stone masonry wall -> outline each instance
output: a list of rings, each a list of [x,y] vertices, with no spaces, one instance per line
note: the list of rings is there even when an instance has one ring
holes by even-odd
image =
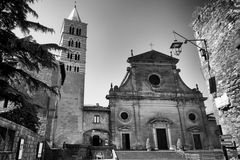
[[[214,103],[214,113],[217,119],[218,123],[222,125],[223,134],[231,134],[238,143],[240,142],[240,73],[240,50],[236,50],[236,41],[240,39],[240,12],[239,7],[235,1],[227,0],[211,0],[203,7],[198,9],[194,12],[194,16],[195,20],[192,24],[196,39],[206,39],[207,43],[207,48],[210,54],[209,64],[211,69],[208,68],[208,62],[206,61],[200,56],[202,67],[207,84],[210,77],[215,76],[216,82],[217,91],[210,96]],[[222,103],[216,103],[218,99]],[[198,44],[203,46],[200,41]],[[228,95],[224,97],[223,95]]]
[[[25,160],[36,160],[37,149],[38,143],[43,141],[43,137],[42,137],[28,129],[22,126],[5,119],[0,117],[1,137],[0,145],[0,159],[4,159],[5,158],[9,160],[14,160],[16,159],[16,155],[19,148],[18,146],[19,144],[20,138],[23,138],[24,140],[23,152],[22,159]],[[5,136],[5,139],[4,139],[3,132],[5,129],[9,131],[12,131],[13,135],[14,138],[8,135]],[[12,145],[12,147],[9,146]]]

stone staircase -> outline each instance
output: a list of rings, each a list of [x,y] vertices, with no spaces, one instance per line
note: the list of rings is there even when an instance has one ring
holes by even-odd
[[[167,151],[116,151],[117,155],[119,159],[120,160],[185,160],[184,155],[182,155],[174,151],[169,151],[165,150]]]

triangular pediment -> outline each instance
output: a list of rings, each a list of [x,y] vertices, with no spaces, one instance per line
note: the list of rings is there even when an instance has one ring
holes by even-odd
[[[173,57],[167,55],[163,53],[153,50],[134,56],[128,58],[128,60],[129,63],[167,63],[174,64],[178,63],[179,60]]]

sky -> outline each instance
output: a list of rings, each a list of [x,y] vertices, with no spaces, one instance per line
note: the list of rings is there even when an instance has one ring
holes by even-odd
[[[126,69],[129,65],[126,61],[131,54],[130,50],[133,49],[134,55],[140,54],[151,50],[151,42],[154,50],[170,55],[170,46],[174,39],[173,30],[189,39],[194,39],[191,23],[193,21],[192,14],[196,7],[203,5],[205,0],[77,0],[76,4],[78,12],[82,21],[88,24],[86,62],[85,97],[84,104],[94,104],[98,103],[102,106],[108,106],[108,102],[105,97],[108,93],[111,83],[119,86],[126,73]],[[68,17],[74,6],[74,0],[40,0],[31,6],[39,15],[39,19],[30,19],[54,29],[55,34],[36,32],[29,33],[40,43],[55,43],[59,44],[63,19]],[[183,46],[183,50],[180,56],[173,56],[179,59],[177,67],[181,69],[180,75],[184,82],[191,88],[195,88],[197,83],[204,97],[208,97],[208,90],[201,69],[197,48],[189,43]],[[212,105],[209,100],[205,105],[210,109]],[[183,41],[180,37],[176,36],[177,39]]]

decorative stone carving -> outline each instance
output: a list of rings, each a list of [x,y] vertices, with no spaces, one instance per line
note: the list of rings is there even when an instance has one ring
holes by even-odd
[[[132,128],[130,126],[124,125],[125,126],[121,126],[117,129],[120,131],[124,131],[129,130]]]

